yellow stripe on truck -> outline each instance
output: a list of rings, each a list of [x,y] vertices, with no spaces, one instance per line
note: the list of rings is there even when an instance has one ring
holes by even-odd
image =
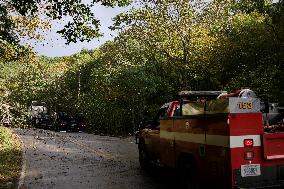
[[[197,134],[191,133],[171,132],[170,132],[162,130],[160,132],[160,138],[162,139],[180,141],[196,143],[203,144],[225,147],[235,148],[244,147],[243,144],[244,139],[253,139],[254,141],[254,146],[261,146],[261,142],[260,135],[253,135],[233,136],[217,135],[213,135]]]
[[[228,147],[229,145],[229,136],[219,135],[206,135],[206,143],[209,145],[220,146],[224,147]]]
[[[175,139],[177,141],[181,141],[197,143],[205,144],[205,135],[203,134],[184,133],[176,132],[170,132],[162,130],[160,132],[160,138],[172,140]]]

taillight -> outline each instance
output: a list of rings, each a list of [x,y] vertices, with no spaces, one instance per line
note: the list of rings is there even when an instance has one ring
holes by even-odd
[[[244,159],[248,160],[252,160],[254,157],[254,152],[252,151],[246,151],[248,152],[244,152]],[[252,148],[253,146],[253,139],[244,139],[243,143],[244,141],[244,147]]]
[[[253,147],[253,139],[245,139],[244,142],[244,146],[247,147]]]
[[[244,153],[244,159],[248,160],[252,160],[254,157],[254,152],[250,151],[248,151]]]

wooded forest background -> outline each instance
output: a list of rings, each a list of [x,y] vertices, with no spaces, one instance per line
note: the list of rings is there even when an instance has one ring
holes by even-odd
[[[0,43],[0,92],[1,116],[8,113],[14,116],[14,123],[23,123],[27,116],[27,110],[33,100],[46,102],[49,112],[58,111],[65,111],[72,115],[78,112],[84,112],[90,124],[89,132],[119,135],[131,133],[144,118],[151,118],[157,110],[163,103],[177,98],[177,93],[182,90],[226,90],[239,89],[243,87],[253,89],[262,100],[284,104],[284,4],[282,0],[276,3],[266,0],[258,1],[242,0],[238,1],[222,0],[217,0],[205,2],[182,0],[146,0],[139,2],[139,5],[126,12],[116,16],[111,29],[119,31],[119,35],[113,40],[107,42],[97,49],[91,50],[83,50],[79,53],[70,56],[51,58],[39,56],[29,47],[14,42],[11,36],[4,37],[2,32]],[[24,32],[34,32],[32,28],[48,28],[48,23],[42,22],[36,22],[30,29]],[[6,17],[1,14],[0,32]],[[18,19],[13,19],[16,24]],[[29,24],[32,20],[26,20]],[[30,36],[36,38],[40,36]]]

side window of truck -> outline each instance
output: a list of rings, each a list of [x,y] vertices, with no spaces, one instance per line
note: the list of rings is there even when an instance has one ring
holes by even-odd
[[[167,116],[167,112],[168,108],[161,108],[158,114],[160,115],[156,117],[160,118],[158,119],[160,120],[161,119],[165,119]]]
[[[182,107],[182,115],[197,115],[204,114],[204,105],[206,105],[202,102],[186,102],[188,103],[184,103]]]
[[[177,104],[174,109],[173,112],[174,110],[174,112],[173,116],[180,116],[180,106],[181,105]]]
[[[156,115],[152,122],[151,127],[155,128],[159,128],[160,126],[160,119],[165,119],[167,117],[167,113],[168,107],[164,107],[166,108],[161,108]]]

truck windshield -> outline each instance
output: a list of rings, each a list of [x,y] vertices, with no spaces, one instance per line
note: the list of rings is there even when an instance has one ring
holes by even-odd
[[[227,99],[216,99],[218,100],[196,101],[183,101],[182,110],[182,115],[186,116],[187,115],[198,115],[205,114],[224,113],[228,113],[229,111],[228,106],[229,104]]]
[[[205,103],[201,102],[185,102],[182,107],[182,115],[195,115],[204,114],[204,111]]]

